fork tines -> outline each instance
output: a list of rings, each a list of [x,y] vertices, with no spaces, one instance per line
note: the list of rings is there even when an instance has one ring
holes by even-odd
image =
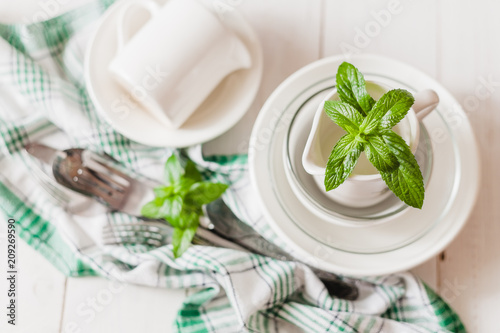
[[[158,247],[168,244],[171,237],[172,230],[166,224],[159,225],[159,223],[151,222],[147,223],[124,224],[114,225],[107,225],[103,227],[102,234],[102,240],[105,245],[132,244],[143,244]]]

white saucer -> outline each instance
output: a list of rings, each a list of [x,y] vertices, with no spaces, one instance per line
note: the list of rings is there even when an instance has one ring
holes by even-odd
[[[114,81],[107,69],[110,61],[115,55],[117,44],[116,27],[118,14],[121,7],[130,1],[126,0],[118,2],[111,6],[102,19],[89,43],[85,64],[85,78],[90,96],[99,112],[116,131],[133,140],[149,146],[178,147],[184,147],[208,141],[222,134],[236,124],[244,115],[252,103],[260,85],[263,67],[262,53],[260,43],[252,28],[236,10],[223,12],[224,21],[243,41],[251,54],[252,62],[252,68],[237,71],[227,76],[180,129],[171,129],[166,127],[158,121],[140,105],[133,101],[129,94]],[[138,12],[138,18],[131,30],[138,30],[147,19],[146,14],[142,18]]]
[[[479,182],[479,166],[477,149],[472,129],[461,107],[444,87],[421,72],[404,64],[389,59],[372,56],[357,56],[349,60],[368,76],[384,77],[398,86],[413,91],[432,89],[438,93],[441,101],[438,109],[423,121],[431,137],[433,156],[432,175],[426,190],[426,198],[422,210],[404,209],[391,221],[362,228],[354,228],[331,223],[308,210],[304,202],[295,196],[286,176],[286,167],[283,155],[283,147],[291,121],[300,107],[323,90],[335,84],[335,72],[344,59],[340,57],[325,58],[305,67],[294,74],[281,84],[267,101],[260,113],[252,133],[250,154],[249,158],[252,181],[259,194],[266,217],[273,229],[305,260],[319,268],[348,275],[380,275],[405,270],[418,265],[438,253],[454,238],[464,225],[473,207],[477,195]],[[447,123],[447,119],[456,119],[461,116],[462,122]]]

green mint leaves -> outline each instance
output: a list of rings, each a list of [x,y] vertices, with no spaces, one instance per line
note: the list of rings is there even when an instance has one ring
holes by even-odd
[[[405,117],[414,102],[413,96],[407,90],[397,89],[389,91],[376,101],[368,94],[364,78],[357,68],[350,64],[345,62],[340,65],[336,76],[338,93],[341,101],[326,101],[324,107],[326,114],[338,125],[347,132],[334,146],[327,163],[324,184],[327,191],[334,189],[343,183],[352,172],[362,151],[364,151],[368,159],[380,173],[390,190],[404,202],[410,206],[421,209],[424,199],[424,187],[422,174],[415,158],[407,144],[399,135],[392,131],[393,127]]]
[[[166,162],[164,170],[164,179],[167,185],[158,187],[154,189],[155,199],[144,205],[141,210],[141,214],[146,217],[156,219],[164,219],[174,227],[173,238],[172,242],[174,257],[178,258],[188,249],[199,225],[199,219],[203,214],[202,206],[214,201],[222,195],[228,186],[224,184],[207,182],[204,182],[200,173],[193,162],[189,160],[184,169],[176,156],[172,155]]]
[[[327,191],[328,191],[337,187],[344,182],[351,173],[355,166],[360,155],[363,150],[363,143],[356,141],[356,137],[351,134],[347,134],[340,139],[332,151],[327,164],[325,176],[325,186]]]
[[[404,118],[414,102],[414,98],[408,91],[400,89],[396,89],[390,91],[385,94],[377,101],[364,120],[360,127],[361,127],[364,132],[368,134],[379,129],[391,129]]]
[[[341,101],[349,104],[359,111],[364,116],[366,116],[375,103],[374,99],[367,93],[364,77],[355,66],[345,62],[340,65],[336,76],[337,90],[340,97]]]
[[[405,141],[398,135],[391,130],[387,130],[380,133],[389,149],[396,158],[399,164],[397,168],[393,170],[381,173],[382,178],[388,186],[399,198],[410,206],[418,208],[422,207],[424,199],[424,185],[422,175],[418,164],[414,156],[409,149]]]
[[[349,104],[335,101],[328,101],[324,107],[325,111],[330,118],[347,132],[351,134],[356,135],[360,133],[360,128],[359,128],[363,121],[363,117],[354,107]]]

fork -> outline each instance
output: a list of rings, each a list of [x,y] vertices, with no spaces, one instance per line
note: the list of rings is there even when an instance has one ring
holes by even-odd
[[[144,244],[157,247],[167,244],[171,242],[171,231],[156,225],[157,222],[150,222],[146,223],[138,222],[140,223],[113,225],[105,225],[102,230],[102,241],[103,245],[139,244]]]
[[[113,225],[109,224],[102,227],[102,245],[140,244],[146,244],[151,246],[158,247],[171,243],[173,228],[165,222],[152,221]],[[204,228],[199,228],[192,241],[193,245],[198,245],[220,247],[243,251],[247,251],[243,247],[219,237]]]
[[[104,245],[132,244],[143,243],[158,247],[171,242],[171,234],[173,229],[167,224],[158,220],[154,220],[142,218],[145,222],[141,222],[130,224],[108,225],[104,226],[102,233],[102,240]],[[55,205],[61,207],[69,213],[81,215],[94,201],[90,198],[79,193],[71,191],[58,183],[53,179],[36,163],[31,159],[27,159],[31,173],[37,182],[46,192]],[[198,234],[202,233],[206,238],[195,236],[192,243],[196,245],[217,246],[213,241],[209,241],[210,235],[200,230]],[[200,225],[206,229],[213,229],[213,225],[207,218],[201,218]],[[235,249],[242,250],[243,248],[222,239],[217,241],[224,242],[226,247]],[[101,207],[105,210],[107,208]]]
[[[108,225],[104,226],[102,230],[102,239],[103,245],[143,244],[155,247],[159,247],[171,243],[172,228],[167,224],[159,222],[140,222],[132,224]],[[359,292],[356,286],[351,283],[340,280],[335,274],[323,271],[310,266],[309,267],[318,277],[323,283],[330,294],[342,298],[349,300],[353,300],[357,299]],[[191,243],[197,245],[223,247],[248,252],[248,249],[221,238],[205,229],[199,228]],[[294,259],[285,253],[280,249],[272,253],[268,250],[264,254],[257,251],[250,251],[258,254],[262,254],[276,259],[285,261]],[[212,238],[218,239],[216,241],[210,240]],[[270,243],[266,246],[275,246]]]
[[[220,215],[218,226],[215,231],[227,233],[229,237],[240,236],[236,240],[243,243],[247,248],[242,247],[233,242],[227,240],[204,228],[199,228],[191,243],[197,245],[223,247],[248,252],[254,252],[273,257],[280,260],[294,260],[283,254],[282,250],[277,248],[271,243],[263,245],[264,240],[260,241],[252,236],[249,229],[239,233],[229,227],[231,222],[236,223],[234,215],[229,215],[229,209],[220,203],[207,210],[207,215],[215,214]],[[171,243],[172,227],[164,222],[151,221],[113,225],[106,225],[102,228],[101,239],[103,245],[142,244],[158,247]],[[74,213],[73,200],[78,197],[93,201],[77,193],[68,193],[69,191],[58,184],[52,179],[38,166],[33,163],[32,173],[41,186],[45,189],[55,203]],[[326,272],[310,267],[316,275],[320,278],[331,295],[350,300],[356,299],[358,295],[358,288],[350,283],[342,281],[334,274]],[[81,213],[82,209],[76,211]]]
[[[110,156],[97,154],[88,150],[76,148],[60,151],[38,144],[31,144],[26,148],[30,154],[51,165],[54,176],[59,184],[52,185],[49,177],[38,177],[41,183],[55,199],[69,207],[72,203],[71,198],[67,199],[66,188],[62,191],[59,187],[63,186],[80,193],[70,192],[74,195],[85,195],[95,199],[89,201],[101,203],[110,210],[122,212],[135,215],[128,204],[132,202],[129,197],[133,195],[143,195],[155,186],[150,186],[152,182],[144,179],[139,181],[128,176],[120,170],[124,168]],[[273,244],[263,238],[251,228],[236,217],[221,199],[207,205],[207,214],[215,225],[214,231],[210,231],[204,228],[198,228],[194,240],[194,244],[220,247],[255,253],[279,259],[292,261],[296,259]],[[155,246],[161,246],[170,242],[169,236],[172,232],[172,228],[166,223],[155,220],[150,220],[137,216],[144,221],[132,224],[107,226],[102,230],[103,242],[109,245],[140,243]],[[356,299],[358,295],[358,288],[352,284],[341,280],[337,275],[310,267],[322,280],[330,294],[346,299]],[[44,158],[43,154],[37,154],[37,149],[49,152],[50,158]]]

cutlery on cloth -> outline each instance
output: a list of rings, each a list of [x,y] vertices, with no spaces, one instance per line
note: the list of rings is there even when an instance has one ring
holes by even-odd
[[[67,188],[94,199],[106,206],[112,211],[119,211],[139,217],[139,212],[142,205],[138,204],[143,197],[147,197],[158,183],[149,179],[137,180],[127,175],[123,167],[109,155],[95,153],[87,149],[73,148],[62,151],[37,143],[31,143],[24,148],[32,156],[52,168],[52,173],[57,183]],[[282,260],[297,260],[277,246],[269,242],[257,233],[249,226],[237,218],[222,200],[218,199],[206,206],[206,212],[214,230],[198,228],[193,244],[223,247],[237,250],[246,251]],[[159,246],[169,243],[166,235],[172,228],[162,220],[151,220],[140,217],[147,222],[134,225],[105,227],[103,231],[104,240],[109,244],[129,243],[133,240],[140,240],[150,245],[155,244]],[[358,288],[353,284],[343,281],[335,274],[317,269],[309,266],[323,282],[331,295],[346,299],[353,300],[358,297]],[[52,193],[57,191],[57,186],[51,186]],[[57,196],[64,197],[64,193],[60,192]],[[145,224],[151,224],[148,228]],[[152,243],[155,238],[156,242]]]

